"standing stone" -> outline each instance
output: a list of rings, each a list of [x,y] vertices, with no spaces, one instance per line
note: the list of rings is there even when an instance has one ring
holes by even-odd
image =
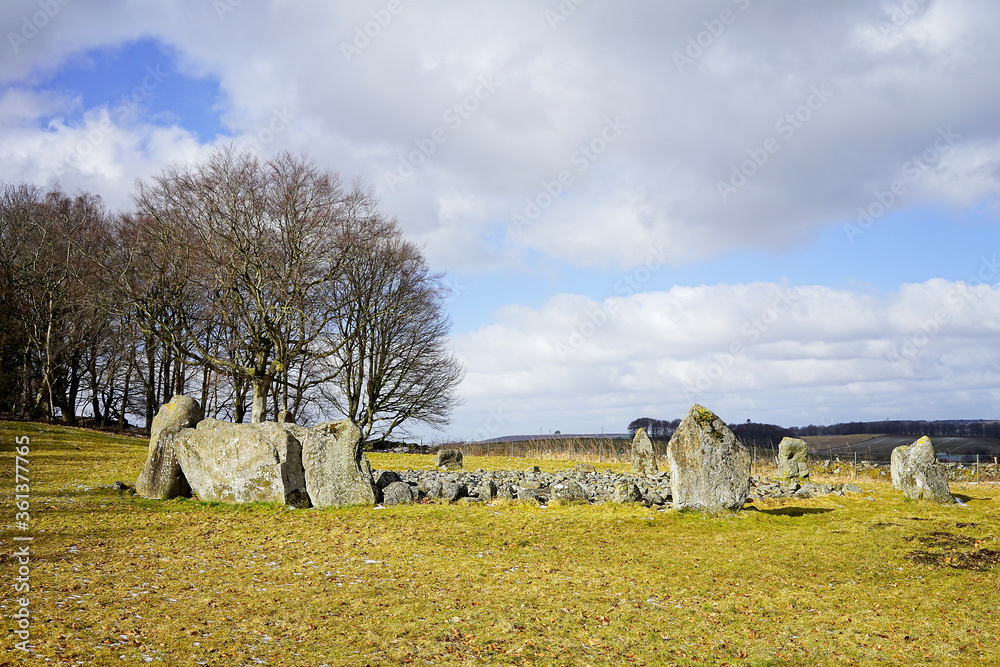
[[[435,465],[439,468],[443,468],[449,470],[457,470],[463,468],[463,453],[459,450],[454,450],[444,449],[437,452]]]
[[[152,423],[148,455],[135,486],[137,494],[146,498],[167,499],[190,495],[191,489],[178,461],[175,449],[175,438],[182,429],[195,427],[203,418],[203,411],[195,399],[182,395],[175,395],[168,404],[161,406]]]
[[[808,449],[807,443],[800,439],[785,437],[779,442],[778,453],[778,465],[776,475],[777,479],[794,479],[801,480],[809,477],[809,469],[807,461]]]
[[[369,462],[363,451],[361,432],[351,420],[341,420],[334,422],[326,422],[309,429],[295,426],[289,421],[284,422],[284,428],[301,442],[306,491],[313,506],[320,507],[365,504],[374,504],[376,500],[376,490]]]
[[[308,505],[300,442],[281,425],[273,422],[239,424],[211,419],[204,419],[193,429],[185,429],[176,436],[175,446],[181,467],[191,487],[201,500],[230,503],[271,502],[303,507]]]
[[[690,508],[713,512],[727,510],[740,510],[748,497],[751,459],[748,451],[721,419],[705,407],[695,404],[689,411],[668,443],[667,456],[670,466],[672,499],[674,508]]]
[[[892,451],[890,471],[894,488],[903,491],[905,497],[912,499],[925,499],[944,504],[950,504],[954,501],[949,488],[945,469],[938,465],[931,439],[924,435],[911,445],[897,447]]]
[[[643,428],[638,428],[632,444],[632,469],[635,474],[644,475],[650,475],[658,472],[652,441],[645,432]]]

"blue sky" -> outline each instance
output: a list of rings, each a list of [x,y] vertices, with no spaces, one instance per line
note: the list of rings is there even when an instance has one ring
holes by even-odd
[[[218,79],[211,77],[193,77],[179,70],[176,52],[157,40],[145,38],[122,44],[89,50],[69,57],[62,67],[41,74],[37,88],[80,99],[76,116],[68,116],[66,120],[79,120],[84,111],[105,105],[115,108],[129,109],[131,118],[144,119],[163,126],[178,125],[192,132],[203,142],[211,141],[218,136],[229,136],[219,113],[224,105]],[[156,85],[148,90],[143,80]]]
[[[1000,178],[1000,8],[985,0],[926,0],[915,4],[853,0],[817,5],[739,0],[610,5],[533,0],[509,2],[207,3],[194,0],[148,6],[120,1],[67,3],[40,19],[40,4],[18,0],[0,9],[4,40],[0,47],[0,178],[97,192],[112,208],[127,210],[135,179],[149,177],[173,162],[199,160],[226,142],[266,155],[286,149],[349,177],[362,176],[452,286],[453,345],[468,369],[454,421],[444,432],[414,431],[423,439],[480,438],[535,431],[620,431],[637,416],[675,418],[698,400],[731,422],[751,418],[788,425],[883,418],[1000,418],[1000,276],[997,268]],[[858,225],[858,209],[875,212],[870,224]]]

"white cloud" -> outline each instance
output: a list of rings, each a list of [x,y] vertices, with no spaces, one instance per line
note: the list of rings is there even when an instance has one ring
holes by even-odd
[[[152,35],[176,49],[183,72],[220,79],[222,119],[239,136],[255,136],[278,108],[295,115],[294,127],[265,149],[306,150],[320,163],[350,175],[362,174],[380,190],[386,210],[426,244],[429,256],[442,268],[471,271],[517,261],[517,253],[536,252],[576,264],[633,266],[635,245],[653,242],[673,247],[675,262],[691,262],[735,248],[787,248],[807,241],[830,222],[852,218],[877,188],[889,187],[910,157],[925,149],[939,128],[951,126],[963,137],[928,177],[913,183],[899,207],[941,199],[965,204],[998,194],[997,143],[1000,132],[1000,50],[995,39],[1000,13],[988,0],[957,0],[877,6],[858,0],[800,9],[792,3],[719,2],[681,7],[651,4],[604,6],[587,2],[553,27],[545,12],[552,7],[529,2],[489,3],[402,2],[399,11],[385,20],[386,3],[237,3],[220,15],[210,3],[191,0],[168,5],[110,2],[88,7],[70,3],[0,68],[0,80],[29,84],[76,53]],[[129,186],[114,171],[145,175],[194,150],[184,129],[168,134],[150,126],[130,128],[132,147],[154,139],[157,152],[125,151],[125,164],[95,166],[93,185],[112,201],[124,201]],[[51,159],[37,149],[62,139],[63,129],[37,125],[22,129],[16,161],[3,177],[53,178]],[[493,232],[564,170],[573,172],[573,183],[539,216],[529,233],[506,237],[503,253]],[[448,137],[398,190],[386,188],[385,175],[438,127]],[[580,172],[572,157],[599,134],[606,119],[620,117],[629,129]],[[777,148],[725,202],[717,189],[770,138]],[[465,100],[485,75],[504,81],[454,128],[444,118],[449,109]],[[4,25],[16,25],[37,6],[25,1],[0,9]],[[691,39],[703,41],[702,53],[680,72],[673,54],[685,52]],[[827,86],[833,97],[801,115],[816,86]],[[734,13],[719,35],[701,35],[724,9]],[[441,206],[456,197],[476,202],[472,207]],[[800,113],[792,132],[779,122]],[[918,7],[911,15],[895,17],[902,5]],[[365,45],[347,59],[343,46]]]
[[[491,410],[506,410],[505,432],[566,429],[568,423],[584,430],[620,431],[641,413],[663,418],[680,417],[692,402],[705,403],[732,422],[751,418],[795,425],[829,414],[831,419],[943,418],[949,415],[992,416],[1000,379],[1000,284],[980,284],[977,276],[966,282],[932,281],[902,286],[896,293],[876,296],[822,287],[762,283],[681,288],[598,301],[575,295],[559,295],[539,309],[508,307],[498,314],[498,322],[454,339],[468,370],[463,391],[468,401],[452,430],[457,436],[472,437]],[[989,282],[1000,279],[996,258],[986,258],[980,269]]]

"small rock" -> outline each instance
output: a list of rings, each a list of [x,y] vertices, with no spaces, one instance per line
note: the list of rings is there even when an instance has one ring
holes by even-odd
[[[392,483],[401,481],[400,475],[394,471],[380,471],[374,476],[375,485],[379,490],[383,490]]]
[[[443,486],[442,481],[435,479],[422,479],[418,484],[418,490],[423,492],[428,498],[442,498]]]
[[[485,480],[480,484],[478,496],[482,501],[487,502],[492,501],[498,492],[497,486],[493,480]]]
[[[459,450],[442,449],[437,452],[435,464],[439,469],[454,470],[458,470],[463,468],[463,453]]]
[[[396,481],[391,483],[383,489],[383,506],[389,506],[410,503],[416,500],[418,496],[417,489],[402,481]]]
[[[580,484],[572,480],[558,483],[552,486],[552,495],[554,499],[570,501],[587,501],[587,496]]]
[[[624,482],[616,485],[611,498],[611,502],[620,504],[624,503],[639,502],[642,498],[639,488],[633,482]]]
[[[442,484],[441,494],[441,498],[450,502],[456,501],[468,495],[468,490],[466,485],[462,483],[449,481]]]

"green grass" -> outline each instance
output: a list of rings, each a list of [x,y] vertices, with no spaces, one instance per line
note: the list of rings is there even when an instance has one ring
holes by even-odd
[[[9,583],[16,568],[12,553],[13,437],[31,436],[32,631],[35,658],[14,650],[12,634],[2,662],[17,665],[61,664],[278,665],[534,664],[539,665],[849,665],[854,664],[965,665],[1000,664],[1000,568],[987,557],[1000,549],[1000,489],[995,485],[952,485],[967,507],[908,502],[884,482],[862,481],[870,495],[762,502],[756,510],[714,517],[687,511],[656,512],[640,506],[415,505],[382,509],[291,510],[273,505],[232,506],[187,500],[149,501],[107,489],[117,479],[133,484],[146,454],[145,443],[56,427],[1,423],[0,489],[5,496],[3,559],[6,627],[13,628]],[[467,457],[466,469],[539,465],[544,471],[573,467],[553,461]],[[429,456],[371,454],[372,467],[433,467]]]

